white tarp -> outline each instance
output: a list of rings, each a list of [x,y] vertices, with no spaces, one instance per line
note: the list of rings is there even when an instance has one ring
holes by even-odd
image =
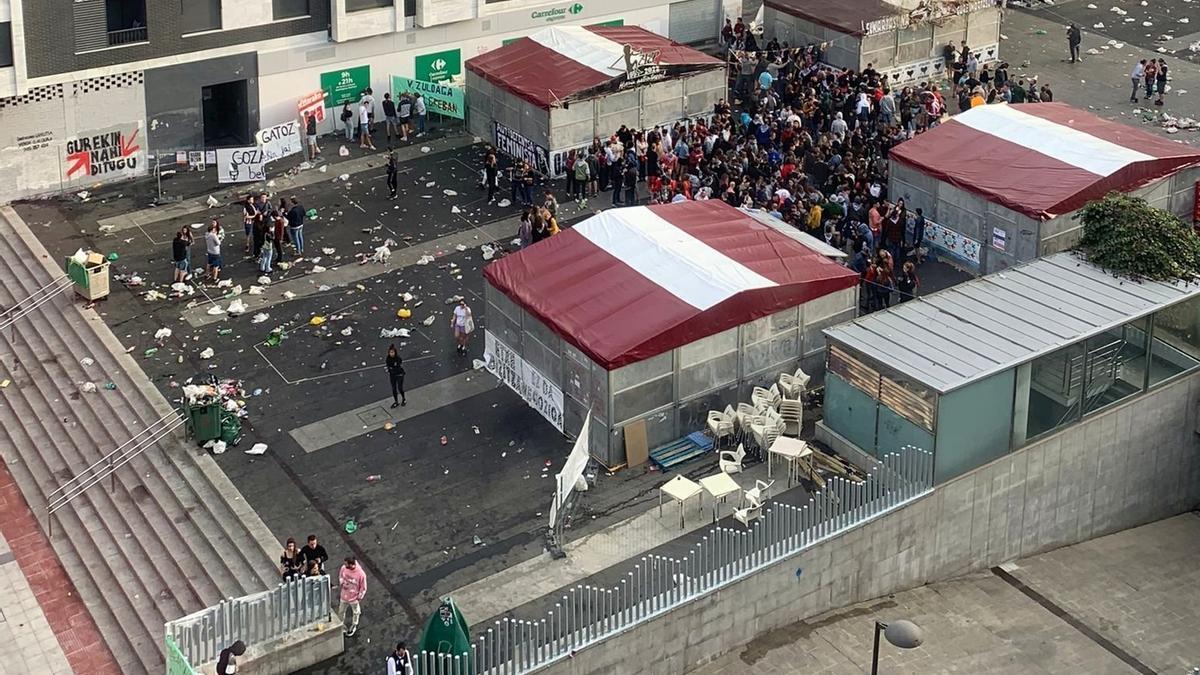
[[[746,267],[644,207],[604,210],[573,228],[586,239],[684,302],[701,310],[706,310],[739,293],[754,289],[772,287],[778,284]]]
[[[587,30],[581,26],[555,26],[530,35],[530,39],[545,47],[561,54],[596,71],[615,77],[625,75],[624,54],[624,45]]]
[[[1100,176],[1109,176],[1131,164],[1156,159],[1151,156],[1061,124],[1026,113],[1007,105],[979,106],[954,117],[955,121],[979,131],[1027,148],[1067,164]]]
[[[566,502],[574,488],[583,477],[589,460],[590,416],[589,410],[581,429],[563,468],[556,476],[556,495],[550,511],[550,528],[555,527],[558,512]]]
[[[561,432],[563,431],[563,412],[564,400],[562,390],[523,359],[519,354],[493,335],[490,331],[485,330],[485,350],[484,359],[487,369],[518,394]]]

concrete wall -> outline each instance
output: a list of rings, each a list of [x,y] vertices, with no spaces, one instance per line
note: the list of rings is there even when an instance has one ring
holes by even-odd
[[[946,483],[928,496],[629,631],[581,651],[541,671],[554,674],[626,673],[637,663],[642,673],[679,674],[744,644],[764,632],[834,609],[1151,522],[1193,508],[1200,499],[1200,461],[1197,457],[1195,405],[1200,391],[1200,376],[1192,375]]]
[[[66,189],[79,189],[145,174],[145,108],[143,75],[141,71],[38,88],[20,96],[0,99],[0,204],[19,198],[50,194]],[[93,175],[73,168],[75,161],[67,157],[76,149],[67,147],[74,138],[89,138],[118,128],[127,135],[133,161],[130,170],[111,171],[99,169]]]
[[[146,99],[145,103],[150,149],[154,152],[205,149],[202,100],[202,87],[246,79],[248,123],[249,132],[252,136],[258,129],[258,96],[257,59],[253,53],[187,63],[145,71]]]

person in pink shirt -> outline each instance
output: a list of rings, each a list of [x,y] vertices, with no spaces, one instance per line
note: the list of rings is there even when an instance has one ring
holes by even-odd
[[[340,594],[340,601],[337,612],[345,631],[345,611],[348,606],[351,612],[351,623],[345,635],[353,636],[357,629],[361,613],[360,603],[367,590],[367,581],[365,573],[354,557],[346,557],[339,572]]]

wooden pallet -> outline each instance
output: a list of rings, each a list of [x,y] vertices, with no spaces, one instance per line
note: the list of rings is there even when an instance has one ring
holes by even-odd
[[[694,432],[683,438],[671,442],[652,450],[648,458],[664,472],[673,467],[691,460],[712,451],[714,441],[702,432]]]

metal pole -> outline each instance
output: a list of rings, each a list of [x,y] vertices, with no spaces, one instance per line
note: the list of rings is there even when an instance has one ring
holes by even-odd
[[[873,651],[871,675],[878,675],[878,664],[879,655],[880,633],[887,625],[875,620],[874,625],[874,630]]]

